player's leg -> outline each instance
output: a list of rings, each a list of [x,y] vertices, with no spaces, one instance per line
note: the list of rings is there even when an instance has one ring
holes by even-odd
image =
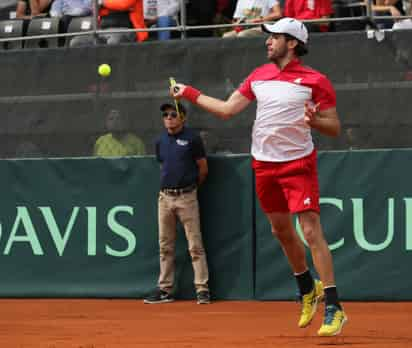
[[[292,219],[285,193],[279,182],[277,175],[278,171],[283,166],[280,164],[274,164],[270,166],[259,167],[259,163],[254,162],[257,195],[261,206],[272,226],[272,233],[279,241],[284,253],[286,256],[295,276],[302,299],[302,309],[300,318],[298,323],[299,327],[306,327],[311,321],[316,311],[317,303],[321,294],[321,285],[314,281],[306,263],[306,256],[303,243],[297,234],[293,225]]]
[[[335,283],[332,256],[324,236],[320,222],[320,218],[318,213],[313,211],[306,211],[299,213],[299,220],[303,233],[304,237],[308,244],[310,249],[315,267],[324,285],[325,301],[325,315],[323,323],[318,333],[320,336],[331,336],[339,334],[347,318],[338,299],[337,289]]]
[[[291,212],[297,213],[304,237],[310,249],[315,267],[325,288],[326,308],[334,308],[335,312],[340,311],[339,317],[342,321],[334,321],[333,328],[329,326],[327,332],[323,329],[318,333],[335,334],[339,333],[344,321],[344,317],[338,300],[334,277],[332,258],[328,245],[324,237],[320,222],[319,187],[317,169],[317,156],[315,150],[311,154],[303,158],[285,164],[280,172],[281,180],[281,184],[285,193],[288,198],[288,205]],[[316,310],[318,298],[323,295],[318,283],[315,283],[311,293],[303,296],[303,300],[304,312],[311,313]],[[325,320],[331,316],[327,313]]]
[[[327,243],[324,237],[320,222],[320,217],[318,213],[314,211],[305,211],[298,213],[299,221],[304,237],[310,249],[314,265],[322,281],[325,288],[335,285],[332,257]]]
[[[292,215],[289,213],[282,213],[278,212],[266,214],[272,226],[272,232],[279,241],[284,252],[290,264],[297,282],[302,301],[302,306],[301,313],[298,324],[299,327],[304,328],[310,324],[316,312],[318,303],[323,298],[323,291],[321,282],[313,279],[312,275],[307,265],[304,245],[300,238],[296,232],[292,222]]]
[[[308,270],[305,252],[304,245],[295,231],[292,220],[292,215],[288,212],[273,212],[271,213],[265,213],[271,225],[273,236],[278,239],[284,253],[285,254],[292,269],[295,274],[300,274]]]
[[[173,288],[175,271],[175,254],[176,232],[176,217],[174,212],[173,199],[160,191],[158,202],[158,214],[159,236],[160,269],[160,271],[158,282],[158,288],[143,301],[146,303],[159,303],[170,302],[174,300],[171,294]]]
[[[209,279],[209,275],[205,249],[204,249],[200,226],[199,206],[197,196],[197,190],[188,193],[182,194],[176,202],[176,213],[182,223],[188,243],[189,252],[191,256],[194,275],[194,284],[196,291],[198,304],[205,304],[210,302],[210,296],[208,284]]]
[[[278,164],[277,172],[277,180],[287,202],[288,209],[292,213],[296,213],[303,212],[308,210],[319,211],[319,192],[316,169],[316,151],[311,154],[303,158]],[[318,303],[323,296],[323,292],[322,283],[318,280],[314,280],[307,266],[304,270],[295,271],[295,276],[298,282],[302,303],[302,310],[298,325],[303,328],[310,324],[315,314],[318,307]],[[313,175],[311,169],[314,162],[315,166],[315,171]],[[301,243],[300,238],[295,234]]]

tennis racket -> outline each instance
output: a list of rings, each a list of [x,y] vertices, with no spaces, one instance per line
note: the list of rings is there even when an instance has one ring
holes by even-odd
[[[172,77],[169,78],[170,87],[172,87],[174,91],[174,92],[178,92],[179,88],[176,86],[176,82],[174,78]],[[177,112],[180,117],[183,116],[180,113],[177,100],[174,97],[174,101],[176,109]]]

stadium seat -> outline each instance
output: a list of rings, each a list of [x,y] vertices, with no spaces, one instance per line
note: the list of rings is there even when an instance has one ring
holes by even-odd
[[[78,32],[89,31],[93,30],[93,18],[91,17],[73,17],[70,22],[68,26],[67,32],[70,33]],[[70,42],[73,37],[73,36],[67,38],[66,42],[66,46],[70,46]]]
[[[60,20],[57,18],[35,18],[30,21],[27,32],[27,36],[35,36],[42,35],[59,34],[59,26]],[[27,40],[26,39],[25,48],[43,48],[58,47],[59,40],[56,36],[52,38],[46,38]]]
[[[23,20],[6,20],[4,21],[0,21],[0,39],[8,38],[23,37]],[[16,41],[0,42],[0,50],[17,49],[23,48],[23,41],[21,40]]]
[[[15,18],[11,16],[11,13],[16,11],[16,5],[17,1],[12,2],[14,1],[11,0],[7,1],[8,0],[2,0],[0,6],[0,20],[6,20],[13,19]]]

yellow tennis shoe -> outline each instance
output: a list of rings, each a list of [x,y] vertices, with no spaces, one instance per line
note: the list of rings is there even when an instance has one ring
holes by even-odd
[[[325,307],[325,315],[323,323],[321,327],[318,332],[318,336],[333,336],[338,335],[341,331],[343,326],[348,319],[346,315],[343,310],[338,307],[334,305],[329,305]]]
[[[302,296],[302,307],[300,319],[298,325],[300,328],[304,328],[310,324],[316,312],[318,303],[322,300],[324,296],[323,285],[321,281],[314,279],[314,286],[313,290],[309,293]]]

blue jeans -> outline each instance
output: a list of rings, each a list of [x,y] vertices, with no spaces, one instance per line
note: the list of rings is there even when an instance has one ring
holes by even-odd
[[[159,16],[157,20],[157,26],[158,28],[167,27],[171,27],[176,25],[176,22],[173,17],[167,16]],[[169,40],[171,37],[171,31],[159,31],[158,34],[158,40]]]

